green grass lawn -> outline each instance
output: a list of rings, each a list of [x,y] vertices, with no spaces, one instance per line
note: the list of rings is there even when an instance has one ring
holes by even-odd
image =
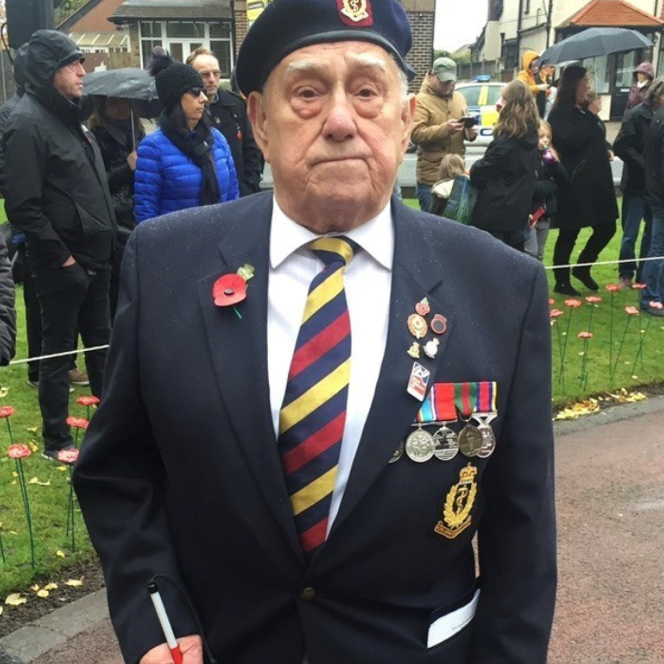
[[[35,576],[52,573],[61,566],[89,558],[91,550],[80,514],[75,512],[76,551],[72,550],[71,536],[67,535],[67,506],[70,487],[68,469],[45,461],[39,456],[41,424],[36,391],[27,385],[26,365],[13,365],[0,370],[0,380],[3,387],[0,405],[12,405],[17,412],[11,419],[14,441],[30,444],[36,453],[23,462],[28,488],[35,537],[36,569],[32,569],[28,533],[15,464],[5,453],[9,440],[5,421],[0,421],[0,530],[6,561],[0,560],[0,603],[5,595],[20,587],[25,588]],[[590,307],[586,302],[571,314],[571,323],[567,334],[570,312],[561,296],[553,295],[553,307],[566,311],[553,328],[554,404],[559,406],[592,395],[664,381],[664,323],[647,316],[638,316],[631,320],[613,379],[609,378],[611,359],[615,362],[628,318],[624,311],[625,306],[638,304],[638,293],[634,291],[615,293],[612,306],[610,294],[602,287],[617,280],[616,266],[600,266],[593,270],[594,277],[602,286],[598,294],[604,300],[593,308],[592,332],[594,336],[588,345],[587,378],[582,381],[584,343],[577,338],[577,333],[589,329]],[[19,326],[17,358],[25,358],[27,354],[21,287],[16,290]],[[85,416],[85,409],[74,402],[77,397],[88,393],[86,388],[77,388],[71,399],[71,415]],[[619,231],[600,259],[608,260],[617,258],[620,238]],[[551,265],[551,256],[557,233],[552,231],[547,247],[545,266]],[[644,338],[642,360],[634,362],[640,340]],[[566,339],[567,343],[564,365],[564,382],[561,370],[561,351]],[[590,231],[583,231],[579,242],[580,247]],[[614,315],[612,340],[610,330],[611,310]],[[417,201],[406,201],[412,207],[417,208]],[[553,275],[548,272],[552,293]],[[591,293],[583,291],[581,300]]]

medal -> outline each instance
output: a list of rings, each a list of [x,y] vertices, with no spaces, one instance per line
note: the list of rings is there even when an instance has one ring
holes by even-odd
[[[466,423],[466,424],[460,433],[458,439],[460,451],[467,457],[471,458],[477,456],[482,448],[483,442],[482,434],[479,429],[470,423]]]
[[[433,437],[430,433],[418,426],[418,428],[410,434],[406,440],[405,447],[406,455],[413,461],[419,463],[423,463],[433,458],[435,445]]]
[[[392,464],[399,460],[402,456],[404,451],[404,443],[402,440],[397,447],[395,451],[388,462],[390,464]]]
[[[479,425],[477,428],[482,437],[482,446],[477,455],[480,458],[487,458],[492,454],[496,446],[496,442],[495,435],[492,428],[489,423],[497,416],[497,413],[494,412],[490,413],[477,413],[472,416],[479,421]]]
[[[409,316],[407,320],[407,325],[410,332],[416,339],[420,339],[427,335],[428,329],[428,325],[424,317],[416,313]]]
[[[434,456],[441,461],[448,461],[454,458],[457,454],[459,450],[459,444],[457,434],[443,423],[443,426],[437,431],[433,435],[435,445],[434,450]]]

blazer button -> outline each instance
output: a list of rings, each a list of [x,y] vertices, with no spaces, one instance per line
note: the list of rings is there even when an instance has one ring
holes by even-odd
[[[301,601],[312,601],[315,599],[316,593],[315,589],[312,587],[306,587],[301,590],[300,596]]]

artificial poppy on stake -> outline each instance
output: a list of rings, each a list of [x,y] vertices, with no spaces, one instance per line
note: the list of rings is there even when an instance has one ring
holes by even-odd
[[[90,410],[92,406],[97,406],[100,401],[98,397],[90,395],[85,395],[77,398],[76,402],[80,405],[87,407],[87,413],[86,417],[90,420]]]
[[[585,301],[589,304],[589,311],[588,332],[592,333],[592,326],[593,314],[595,306],[602,302],[602,297],[592,295],[585,297]]]
[[[66,534],[68,537],[71,533],[71,544],[72,552],[76,552],[75,529],[75,513],[74,509],[75,501],[72,478],[72,471],[73,465],[78,458],[79,454],[79,450],[75,448],[63,451],[68,455],[66,459],[63,458],[63,462],[67,463],[70,488],[67,509],[67,519]]]
[[[14,459],[16,464],[16,469],[18,481],[21,491],[28,529],[30,542],[31,556],[31,560],[33,569],[35,565],[34,540],[31,515],[27,487],[23,467],[23,459],[28,458],[32,453],[30,449],[27,445],[19,444],[11,444],[7,451],[8,457]]]
[[[613,304],[615,292],[616,293],[621,291],[621,286],[618,284],[607,284],[605,287],[610,294],[610,317],[609,340],[609,371],[612,365],[613,336],[613,330],[614,308]]]
[[[615,374],[621,351],[623,347],[627,332],[629,328],[631,322],[634,317],[638,317],[640,314],[639,310],[633,306],[626,306],[624,310],[627,315],[627,321],[624,330],[620,345],[617,352],[616,359],[610,372],[610,379],[612,380]]]
[[[587,383],[587,378],[588,374],[587,367],[587,362],[589,350],[589,340],[593,338],[592,332],[588,331],[580,331],[577,336],[580,339],[584,341],[584,349],[583,358],[580,376],[580,386],[585,387]]]
[[[649,316],[645,328],[641,332],[641,338],[636,353],[634,362],[632,366],[632,374],[634,373],[635,369],[639,356],[641,357],[642,369],[643,367],[643,347],[645,339],[653,319],[653,316]],[[648,307],[654,309],[664,309],[664,305],[660,302],[656,301],[650,301]]]
[[[84,418],[78,418],[70,416],[66,421],[68,425],[76,430],[74,441],[74,444],[77,449],[78,443],[79,430],[83,429],[84,430],[88,429],[89,421]]]
[[[244,264],[236,273],[223,275],[214,282],[212,292],[215,305],[219,307],[223,307],[232,306],[238,318],[243,319],[240,313],[234,305],[238,304],[246,299],[247,295],[247,281],[253,277],[254,273],[254,267],[248,264]]]
[[[565,337],[561,352],[560,371],[560,376],[559,380],[562,387],[563,393],[565,390],[565,360],[570,327],[573,315],[573,310],[582,306],[581,300],[573,298],[565,299],[564,303],[570,310],[566,330],[564,334]]]
[[[10,444],[13,444],[13,436],[10,421],[11,416],[15,414],[15,409],[10,406],[2,406],[0,409],[0,419],[5,419],[8,431],[10,442]]]

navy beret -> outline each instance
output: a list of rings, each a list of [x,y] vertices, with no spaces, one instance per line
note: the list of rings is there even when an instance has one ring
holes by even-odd
[[[284,57],[299,49],[313,44],[346,41],[366,41],[380,46],[393,56],[399,67],[407,74],[405,58],[412,45],[412,33],[405,10],[397,0],[273,0],[265,9],[249,30],[239,50],[237,65],[237,82],[244,95],[261,90],[271,72]]]

